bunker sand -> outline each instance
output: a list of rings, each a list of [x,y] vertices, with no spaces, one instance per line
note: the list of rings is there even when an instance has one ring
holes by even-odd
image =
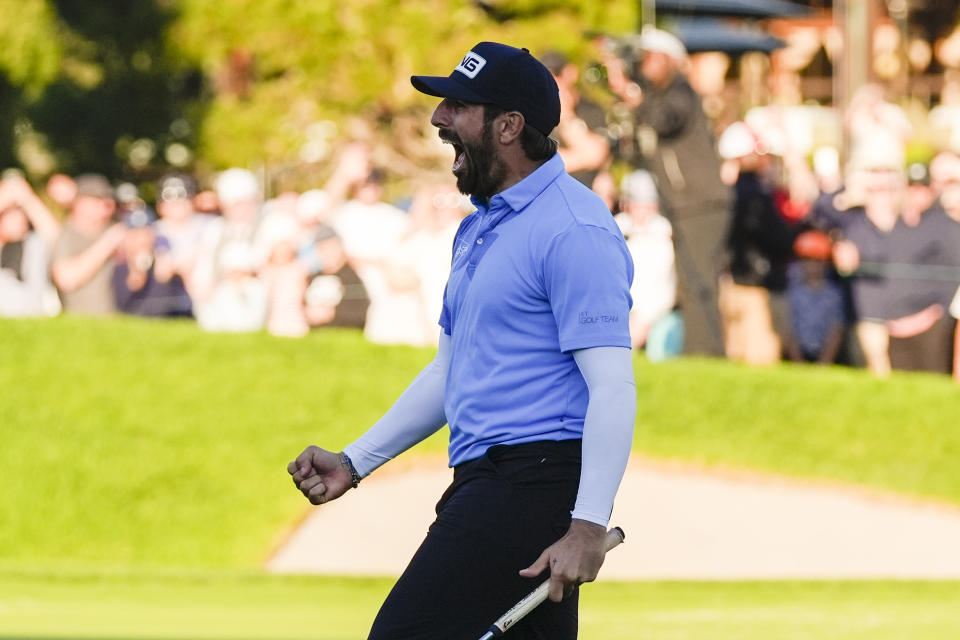
[[[960,509],[843,487],[787,481],[773,476],[719,472],[643,460],[630,463],[620,489],[611,523],[624,528],[627,542],[613,552],[600,573],[603,580],[693,579],[724,580],[771,579],[960,579]],[[396,462],[371,476],[342,499],[315,509],[266,562],[269,570],[278,573],[309,573],[370,576],[399,575],[420,543],[434,515],[433,508],[453,474],[438,460],[412,467]]]

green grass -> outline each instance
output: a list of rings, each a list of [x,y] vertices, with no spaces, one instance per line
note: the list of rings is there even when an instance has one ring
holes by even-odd
[[[259,574],[197,573],[192,575],[116,574],[0,574],[0,638],[250,639],[351,640],[363,638],[392,581],[371,579],[267,577]],[[960,637],[960,583],[873,582],[665,583],[600,583],[587,585],[582,592],[580,636],[583,640],[855,640],[946,640]]]
[[[639,413],[634,448],[651,457],[673,459],[713,466],[754,469],[791,476],[856,484],[960,504],[960,388],[945,376],[900,373],[880,381],[855,368],[784,364],[774,368],[753,368],[718,360],[680,359],[656,365],[638,361]]]
[[[104,320],[66,317],[40,321],[0,320],[0,442],[0,479],[0,568],[160,568],[255,569],[307,508],[283,468],[308,442],[338,449],[378,418],[432,355],[430,350],[374,346],[349,330],[316,333],[303,340],[285,340],[264,335],[210,335],[187,322],[153,322],[129,318]],[[635,450],[643,455],[713,466],[753,469],[801,477],[855,483],[960,504],[960,389],[944,377],[899,374],[886,381],[873,380],[861,371],[789,366],[755,370],[720,361],[682,360],[656,365],[636,359],[640,402]],[[416,451],[440,454],[446,446],[443,431]]]
[[[351,332],[317,335],[302,341],[273,338],[267,335],[213,335],[200,333],[191,323],[158,323],[126,318],[107,320],[61,318],[45,321],[0,322],[4,359],[0,372],[0,465],[5,493],[0,508],[0,562],[120,566],[257,567],[281,532],[299,518],[306,502],[293,488],[284,468],[307,444],[319,441],[333,448],[340,448],[364,425],[372,422],[432,355],[424,350],[375,347]]]

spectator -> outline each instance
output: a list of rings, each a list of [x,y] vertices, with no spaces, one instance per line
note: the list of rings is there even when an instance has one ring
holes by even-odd
[[[105,177],[97,174],[85,174],[77,178],[77,194],[72,204],[68,219],[55,245],[51,270],[53,281],[59,290],[64,310],[68,312],[95,315],[108,315],[117,311],[112,285],[114,264],[113,257],[126,235],[122,224],[111,222],[116,207],[110,184]]]
[[[267,289],[269,299],[266,323],[267,331],[273,335],[284,337],[300,337],[308,334],[309,328],[304,309],[304,298],[307,287],[308,272],[306,266],[297,259],[301,231],[299,220],[293,215],[282,213],[274,213],[265,220],[258,235],[258,244],[262,244],[266,251],[267,259],[261,270],[261,278]]]
[[[409,229],[409,220],[403,211],[383,201],[384,173],[372,169],[366,178],[355,184],[352,198],[336,210],[330,224],[341,238],[348,258],[363,281],[370,298],[370,302],[364,332],[369,341],[384,344],[423,344],[423,334],[415,287],[408,279],[401,283],[395,278],[391,280],[389,261]]]
[[[328,217],[331,212],[331,198],[325,190],[319,189],[311,189],[299,195],[295,207],[295,211],[302,227],[311,229],[314,233],[320,225],[328,224]]]
[[[370,301],[363,283],[361,279],[349,264],[340,238],[332,228],[324,225],[317,230],[315,240],[309,253],[316,268],[305,294],[306,313],[310,326],[352,327],[363,329]]]
[[[843,238],[834,248],[834,260],[840,272],[854,275],[851,287],[857,319],[857,336],[871,372],[879,376],[887,376],[892,368],[912,370],[949,371],[949,345],[952,326],[946,312],[948,294],[942,283],[931,277],[931,266],[949,259],[950,252],[956,250],[948,240],[947,218],[932,211],[925,213],[916,227],[907,226],[901,216],[906,190],[901,149],[879,137],[876,145],[864,145],[852,161],[856,171],[852,197],[861,196],[863,205],[844,213]]]
[[[558,142],[558,150],[569,174],[589,188],[593,188],[595,179],[600,171],[611,160],[605,110],[597,104],[581,96],[577,86],[579,71],[578,67],[558,51],[548,51],[541,56],[541,60],[554,77],[558,86],[561,106],[560,121],[552,135]]]
[[[785,349],[790,359],[797,362],[814,362],[825,365],[835,362],[843,343],[845,331],[845,301],[842,287],[830,277],[831,241],[825,233],[815,230],[808,230],[799,234],[794,244],[794,252],[799,260],[791,265],[788,272],[787,296],[791,321],[791,331],[786,334]]]
[[[61,309],[49,277],[49,260],[50,250],[60,232],[59,224],[28,184],[20,175],[8,175],[0,181],[0,316],[14,317],[55,315]]]
[[[173,173],[162,177],[157,184],[156,208],[160,218],[154,224],[158,242],[158,249],[165,250],[175,272],[189,284],[189,279],[197,262],[198,255],[207,225],[211,222],[210,216],[197,213],[194,208],[193,200],[196,195],[196,184],[191,176],[179,173]]]
[[[139,189],[135,184],[128,182],[122,182],[115,187],[114,192],[114,197],[116,204],[116,208],[115,217],[119,220],[124,221],[130,212],[143,210],[145,206],[145,202],[140,196]]]
[[[850,205],[846,203],[848,196],[845,192],[844,179],[840,167],[838,150],[832,147],[819,147],[814,154],[814,174],[816,178],[819,194],[813,203],[811,208],[803,222],[806,226],[829,233],[841,226],[843,213]]]
[[[671,225],[659,212],[658,196],[652,176],[646,171],[638,170],[625,176],[621,185],[622,212],[617,218],[634,262],[634,278],[630,291],[633,303],[630,313],[630,332],[634,349],[646,346],[650,359],[658,359],[658,355],[675,355],[667,345],[671,333],[653,329],[660,323],[665,326],[676,323],[676,318],[667,318],[676,303],[676,278]],[[661,335],[665,340],[655,344],[650,341]]]
[[[960,383],[960,324],[957,320],[960,316],[960,278],[955,274],[960,268],[960,156],[950,151],[946,151],[937,155],[930,164],[931,180],[938,197],[939,208],[949,223],[943,227],[943,245],[948,248],[945,264],[952,268],[954,274],[952,278],[945,279],[944,284],[950,300],[949,307],[950,318],[954,325],[952,368],[954,379]]]
[[[236,241],[225,244],[218,253],[218,270],[223,273],[223,278],[217,282],[206,303],[197,309],[197,320],[202,329],[213,332],[249,332],[261,330],[264,326],[268,308],[268,292],[266,287],[255,275],[257,261],[253,247],[249,242]]]
[[[112,284],[118,310],[124,313],[150,317],[191,317],[192,305],[181,276],[177,273],[165,240],[157,236],[153,223],[156,217],[144,207],[125,214],[123,221],[127,229],[117,260],[112,279]]]
[[[607,61],[612,90],[634,109],[639,147],[656,180],[661,199],[661,209],[672,225],[677,265],[679,303],[685,327],[684,350],[687,354],[723,355],[723,343],[718,305],[718,280],[726,261],[724,243],[730,220],[730,192],[720,179],[720,169],[714,140],[699,97],[686,79],[682,70],[688,61],[682,42],[670,33],[652,28],[645,28],[638,42],[642,55],[639,84],[630,82],[613,60]]]
[[[765,152],[759,139],[747,123],[735,122],[724,131],[719,142],[719,150],[723,157],[734,162],[737,173],[732,220],[728,237],[730,256],[730,283],[723,287],[722,306],[726,329],[726,353],[729,358],[752,364],[772,364],[780,359],[782,352],[781,335],[786,324],[785,313],[786,266],[792,255],[792,246],[795,234],[781,216],[775,204],[771,187],[764,175],[770,158]]]
[[[902,214],[902,218],[905,224],[910,227],[915,227],[919,225],[923,214],[933,205],[936,198],[936,193],[931,185],[929,168],[924,163],[916,162],[910,164],[907,170],[908,185]]]
[[[848,276],[854,274],[863,259],[872,262],[888,261],[890,238],[899,218],[897,196],[902,196],[903,182],[901,172],[902,158],[897,148],[878,147],[878,154],[867,153],[862,149],[854,159],[845,200],[862,201],[864,206],[856,206],[842,213],[838,221],[842,224],[840,239],[833,247],[833,259],[839,273]],[[877,377],[887,377],[891,370],[889,355],[889,336],[885,322],[892,317],[888,306],[891,296],[891,282],[885,277],[854,277],[851,282],[851,294],[855,314],[857,342],[865,358],[867,369]]]
[[[47,181],[45,189],[47,197],[52,204],[57,214],[62,214],[69,211],[77,194],[77,185],[75,180],[70,176],[60,173],[54,173]]]
[[[253,262],[249,266],[252,271],[256,270],[262,260],[254,251],[254,242],[261,215],[261,189],[256,177],[248,170],[233,168],[222,172],[216,182],[216,190],[221,210],[222,217],[211,219],[199,243],[196,265],[188,281],[191,296],[198,311],[206,304],[219,284],[226,276],[221,258],[221,254],[226,246],[246,245],[250,249],[248,258]],[[234,249],[235,257],[240,255],[240,250]]]
[[[844,116],[844,123],[850,137],[851,156],[858,155],[861,147],[874,149],[882,146],[897,149],[902,153],[913,133],[913,127],[902,108],[885,100],[883,87],[878,84],[869,83],[861,86],[854,92]]]
[[[463,206],[465,198],[447,181],[427,185],[418,190],[412,204],[409,215],[412,229],[401,239],[388,264],[391,285],[394,291],[406,289],[413,297],[413,303],[418,309],[418,315],[421,328],[418,344],[436,346],[440,332],[439,320],[451,256],[451,248],[456,232],[465,213]]]

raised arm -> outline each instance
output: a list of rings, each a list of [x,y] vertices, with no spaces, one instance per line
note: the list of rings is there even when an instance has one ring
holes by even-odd
[[[122,224],[118,223],[110,227],[91,245],[86,249],[77,254],[68,256],[58,255],[56,249],[51,269],[52,280],[61,291],[68,292],[75,291],[88,283],[111,257],[120,245],[125,234],[125,230]]]
[[[450,360],[450,337],[441,333],[437,355],[420,373],[385,414],[359,438],[343,449],[345,456],[314,446],[307,447],[287,468],[295,484],[313,504],[322,504],[339,497],[358,481],[389,460],[410,448],[443,427],[446,422],[444,411],[444,395]],[[351,463],[356,474],[356,479],[350,468]]]
[[[23,209],[36,232],[43,238],[48,248],[53,246],[60,232],[60,223],[36,194],[24,178],[17,176],[12,176],[4,179],[0,185],[0,211],[13,203],[19,206]]]

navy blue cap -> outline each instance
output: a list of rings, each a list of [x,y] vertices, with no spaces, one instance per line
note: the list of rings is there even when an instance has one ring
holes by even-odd
[[[432,96],[455,99],[470,103],[493,104],[509,111],[519,111],[524,117],[526,122],[545,135],[549,135],[559,122],[560,112],[559,91],[555,80],[547,68],[524,48],[520,49],[494,42],[480,42],[472,48],[449,76],[411,76],[411,82],[418,91]]]

